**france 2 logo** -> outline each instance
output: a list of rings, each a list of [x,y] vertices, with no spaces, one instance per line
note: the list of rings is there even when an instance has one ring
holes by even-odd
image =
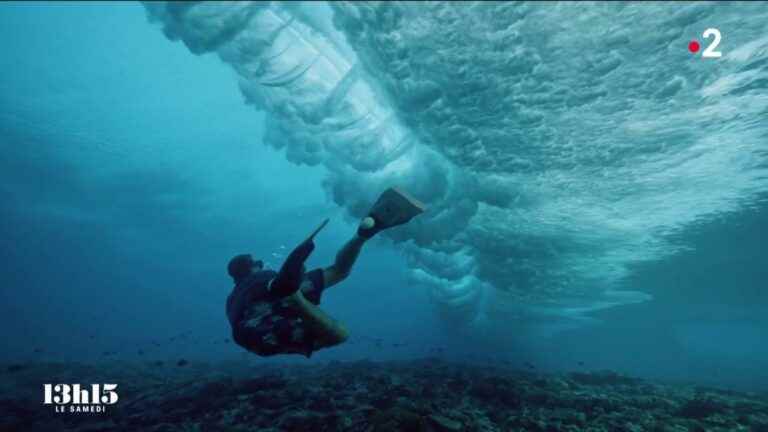
[[[43,405],[55,405],[55,412],[61,413],[66,412],[77,413],[81,412],[102,413],[106,409],[105,405],[112,405],[118,402],[118,395],[116,391],[118,384],[91,384],[89,388],[80,384],[43,384],[44,396]]]
[[[720,30],[716,28],[708,28],[702,33],[702,38],[706,40],[712,37],[712,40],[709,45],[705,48],[701,54],[701,58],[719,58],[722,56],[722,52],[718,51],[717,48],[721,41],[722,37]],[[691,53],[696,54],[701,47],[701,45],[698,40],[694,39],[688,43],[688,48]]]

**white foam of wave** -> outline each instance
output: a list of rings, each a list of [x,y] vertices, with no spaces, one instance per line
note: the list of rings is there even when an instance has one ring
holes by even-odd
[[[195,53],[214,51],[237,72],[245,99],[268,113],[267,144],[284,149],[292,162],[324,165],[329,172],[325,186],[334,201],[359,217],[379,192],[391,184],[400,185],[428,203],[431,211],[390,235],[406,252],[416,281],[427,286],[452,319],[501,321],[517,315],[523,305],[530,311],[573,317],[604,307],[646,300],[642,293],[617,293],[632,263],[663,258],[688,246],[670,241],[668,236],[696,223],[752,205],[766,188],[766,84],[768,54],[759,39],[768,11],[745,3],[725,9],[712,4],[609,4],[427,3],[286,3],[250,2],[242,3],[146,4],[151,18],[160,22],[168,37],[182,40]],[[685,49],[688,40],[716,24],[724,35],[722,63],[693,57]],[[490,288],[498,293],[488,302]]]

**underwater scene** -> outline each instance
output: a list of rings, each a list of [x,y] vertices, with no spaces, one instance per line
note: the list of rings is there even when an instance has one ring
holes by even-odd
[[[0,431],[417,431],[421,432],[482,431],[768,431],[768,217],[768,2],[268,2],[6,2],[0,3],[0,235],[0,339]]]

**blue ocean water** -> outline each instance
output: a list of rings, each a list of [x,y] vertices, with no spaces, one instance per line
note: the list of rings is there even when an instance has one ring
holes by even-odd
[[[273,361],[256,358],[230,343],[223,303],[232,286],[224,267],[231,256],[248,251],[274,267],[324,217],[333,220],[319,238],[310,266],[328,265],[377,194],[392,184],[404,187],[430,207],[424,215],[367,245],[350,278],[328,292],[323,307],[352,330],[349,343],[294,362],[362,359],[405,359],[434,355],[471,362],[501,361],[548,370],[609,368],[630,374],[760,390],[768,388],[767,310],[765,259],[768,128],[768,41],[765,4],[414,4],[333,3],[247,4],[16,4],[0,4],[0,119],[2,155],[2,328],[4,361],[96,361],[162,359]],[[708,28],[720,29],[722,58],[706,59],[686,48]]]

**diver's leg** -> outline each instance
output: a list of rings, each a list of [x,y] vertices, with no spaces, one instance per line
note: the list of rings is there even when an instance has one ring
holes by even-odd
[[[333,265],[324,269],[323,268],[324,286],[327,288],[340,282],[348,276],[352,268],[358,257],[361,250],[367,239],[356,234],[338,251]]]
[[[334,266],[341,274],[348,275],[357,259],[362,248],[365,243],[366,239],[357,235],[356,235],[346,243],[339,251],[336,256]]]
[[[423,212],[425,208],[423,204],[398,189],[388,188],[379,198],[366,217],[361,220],[355,236],[343,246],[338,253],[334,264],[324,270],[324,280],[326,288],[336,284],[345,279],[349,274],[356,260],[365,241],[385,229],[404,224],[417,215]]]
[[[349,334],[344,325],[332,318],[318,307],[305,298],[301,289],[291,296],[297,307],[303,320],[318,342],[322,347],[336,345],[342,343],[347,340]]]

